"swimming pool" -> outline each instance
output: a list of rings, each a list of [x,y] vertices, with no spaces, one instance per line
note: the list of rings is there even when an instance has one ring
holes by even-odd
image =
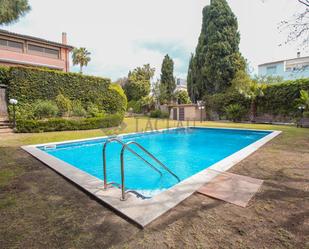
[[[141,144],[163,162],[180,178],[179,182],[158,165],[154,164],[162,173],[162,177],[147,165],[128,151],[124,153],[125,165],[125,186],[152,197],[147,199],[139,198],[134,194],[128,192],[126,201],[121,200],[122,193],[118,186],[103,189],[102,149],[104,142],[112,137],[103,137],[43,144],[22,146],[23,149],[55,171],[99,200],[111,207],[143,228],[155,219],[181,202],[219,174],[229,169],[281,133],[281,131],[270,131],[192,127],[186,128],[175,128],[150,132],[125,134],[117,137],[124,142],[135,141]],[[107,144],[107,175],[108,181],[114,181],[120,184],[120,145],[115,143]],[[155,163],[151,159],[147,158],[150,162]],[[133,147],[141,154],[142,152]]]
[[[152,132],[140,134],[126,135],[118,137],[125,143],[130,141],[134,141],[140,144],[154,155],[180,178],[180,182],[199,172],[264,137],[271,133],[268,131],[259,131],[228,129],[200,128],[178,128],[168,130]],[[134,155],[130,151],[126,151],[124,155],[125,167],[125,185],[126,189],[137,191],[145,196],[151,197],[173,186],[178,183],[177,179],[153,160],[137,147],[129,146],[141,155],[162,172],[162,176],[155,171],[142,160]],[[50,155],[59,159],[93,176],[103,180],[103,169],[102,148],[107,138],[78,142],[60,144],[53,146],[40,146],[39,148]],[[122,145],[118,143],[109,143],[106,149],[107,177],[108,182],[114,182],[121,185],[120,162],[120,153]]]

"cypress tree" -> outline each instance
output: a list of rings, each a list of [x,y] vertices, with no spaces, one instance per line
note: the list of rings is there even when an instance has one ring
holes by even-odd
[[[206,94],[212,94],[225,91],[230,85],[237,71],[245,69],[245,62],[239,51],[240,33],[239,35],[237,20],[235,16],[225,0],[212,0],[210,5],[206,6],[203,10],[203,17],[202,28],[195,54],[191,59],[189,67],[187,80],[190,87],[190,96],[192,100],[200,99]]]
[[[176,87],[175,79],[173,75],[174,67],[174,63],[172,59],[170,58],[168,54],[164,57],[162,64],[161,71],[161,83],[163,90],[164,88],[165,94],[163,95],[165,95],[168,101],[171,101],[174,91]]]

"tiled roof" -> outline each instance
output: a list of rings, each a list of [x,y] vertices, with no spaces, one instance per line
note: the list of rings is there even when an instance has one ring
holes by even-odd
[[[40,38],[27,35],[19,34],[12,32],[6,30],[0,29],[0,34],[3,35],[9,36],[17,38],[21,38],[24,39],[38,42],[42,43],[56,46],[71,49],[75,48],[72,46],[60,43],[47,40]]]

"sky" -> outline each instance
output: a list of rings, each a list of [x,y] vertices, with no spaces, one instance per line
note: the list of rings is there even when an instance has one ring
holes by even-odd
[[[0,26],[2,28],[14,32],[29,35],[60,42],[62,32],[67,32],[69,44],[78,47],[86,47],[91,53],[91,61],[85,70],[85,74],[108,77],[114,80],[127,75],[129,70],[147,63],[156,68],[155,78],[159,78],[162,61],[167,52],[173,59],[175,64],[174,75],[185,80],[191,53],[195,51],[202,24],[202,8],[209,4],[209,0],[87,0],[29,0],[32,10],[17,22],[8,26]],[[262,63],[296,57],[298,49],[297,44],[279,45],[285,42],[286,33],[280,33],[277,27],[281,20],[290,19],[296,11],[301,11],[303,7],[295,0],[228,0],[229,5],[237,17],[241,36],[240,51],[247,60],[254,71],[251,73],[257,73],[257,65]],[[78,66],[71,65],[71,71],[79,71]],[[309,51],[301,51],[302,55],[308,55]]]

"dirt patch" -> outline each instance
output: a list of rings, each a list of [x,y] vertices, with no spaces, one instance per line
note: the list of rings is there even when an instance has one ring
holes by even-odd
[[[5,184],[1,186],[0,197],[0,248],[183,248],[308,248],[309,226],[309,194],[308,190],[309,176],[309,132],[300,132],[292,133],[285,132],[277,138],[234,167],[230,171],[264,180],[261,190],[249,203],[248,208],[243,208],[197,194],[193,195],[142,230],[120,217],[108,208],[99,203],[63,178],[18,148],[12,147],[0,147],[0,172],[6,175],[8,171],[15,173],[5,178]]]

